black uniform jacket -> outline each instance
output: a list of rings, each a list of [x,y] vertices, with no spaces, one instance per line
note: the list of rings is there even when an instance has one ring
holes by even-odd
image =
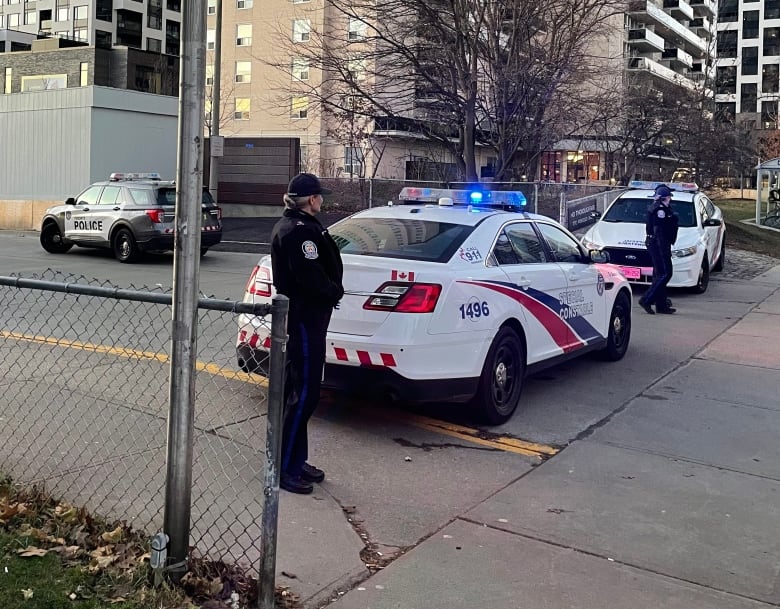
[[[648,243],[652,240],[654,244],[664,249],[670,248],[677,239],[678,227],[678,219],[670,206],[663,205],[659,202],[655,202],[650,207],[647,214],[646,223],[646,232],[648,239]]]
[[[344,292],[342,284],[343,266],[339,250],[334,240],[318,220],[312,215],[299,210],[286,209],[282,217],[274,227],[271,239],[271,252],[274,284],[278,292],[290,298],[290,307],[313,310],[332,309],[341,299]]]

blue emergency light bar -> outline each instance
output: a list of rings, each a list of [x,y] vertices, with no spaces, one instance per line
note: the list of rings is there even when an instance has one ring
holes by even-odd
[[[700,189],[697,184],[692,182],[676,182],[652,181],[632,180],[629,184],[629,188],[636,189],[652,190],[661,185],[666,185],[671,191],[696,192]]]
[[[527,203],[525,195],[520,191],[496,191],[477,189],[455,189],[406,187],[401,190],[399,197],[400,204],[436,204],[442,206],[469,206],[474,209],[482,208],[487,209],[500,209],[511,210],[524,208]]]

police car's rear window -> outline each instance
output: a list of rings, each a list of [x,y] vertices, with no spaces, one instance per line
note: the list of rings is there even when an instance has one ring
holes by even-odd
[[[420,220],[389,218],[364,218],[357,217],[346,219],[329,230],[343,254],[352,254],[437,262],[447,262],[473,230],[472,226]]]
[[[653,199],[644,197],[642,198],[620,198],[616,200],[603,217],[602,220],[606,222],[645,223],[649,207],[653,204]],[[672,198],[672,207],[674,211],[678,216],[678,223],[680,227],[691,227],[696,226],[693,203],[689,201],[676,201]]]
[[[160,188],[157,192],[158,205],[168,205],[173,206],[176,202],[176,192],[175,188]],[[208,190],[203,190],[202,203],[208,205],[214,205],[215,203]]]

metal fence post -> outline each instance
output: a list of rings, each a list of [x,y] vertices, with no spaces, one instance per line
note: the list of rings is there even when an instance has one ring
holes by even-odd
[[[565,192],[561,192],[560,195],[559,218],[559,223],[565,227],[567,227],[566,208],[566,196]]]
[[[372,209],[373,195],[373,180],[374,179],[370,178],[368,179],[369,183],[369,192],[368,207]]]
[[[538,213],[538,205],[539,191],[539,187],[538,183],[534,183],[534,214]]]
[[[199,260],[203,171],[203,127],[205,84],[206,0],[189,0],[183,4],[180,83],[179,92],[179,133],[177,167],[173,284],[174,292],[173,302],[167,446],[164,530],[170,539],[167,569],[173,581],[179,581],[186,571],[189,552],[191,513],[195,387],[195,363],[197,352],[197,311],[199,284]]]
[[[277,295],[272,299],[270,364],[269,379],[264,492],[265,499],[263,505],[261,527],[261,551],[258,586],[259,609],[275,609],[275,581],[279,486],[280,478],[279,464],[281,459],[281,448],[284,402],[284,390],[287,334],[288,298],[282,295]]]

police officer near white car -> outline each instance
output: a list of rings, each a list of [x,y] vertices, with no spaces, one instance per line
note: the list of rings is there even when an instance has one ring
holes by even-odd
[[[323,187],[316,176],[302,172],[291,180],[283,200],[286,208],[282,217],[274,227],[271,238],[271,256],[274,282],[277,292],[289,297],[288,334],[285,392],[285,408],[282,438],[281,488],[300,495],[313,492],[312,482],[320,482],[326,477],[322,470],[308,463],[308,440],[307,425],[319,401],[325,358],[327,331],[333,309],[337,306],[344,293],[342,282],[343,267],[339,249],[332,237],[315,216],[320,211],[324,195],[332,192]]]
[[[667,296],[666,287],[673,275],[672,256],[672,247],[677,238],[678,228],[678,219],[671,206],[672,193],[668,186],[660,185],[655,188],[654,203],[649,207],[646,220],[646,246],[653,263],[653,280],[651,286],[639,301],[640,306],[649,314],[659,313],[664,314],[672,314],[676,312]],[[652,308],[652,304],[656,304],[656,312]]]

